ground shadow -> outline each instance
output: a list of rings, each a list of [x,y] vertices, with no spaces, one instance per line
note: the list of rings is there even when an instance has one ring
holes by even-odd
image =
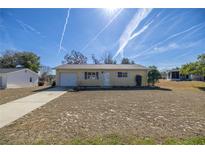
[[[35,90],[33,90],[33,92],[37,92],[48,91],[66,91],[67,90],[68,91],[72,89],[72,91],[76,89],[73,87],[63,87],[53,86],[49,86],[47,87]]]
[[[46,87],[41,89],[34,90],[33,92],[50,91],[55,91],[66,90],[70,92],[85,91],[110,91],[108,90],[112,91],[125,90],[151,90],[168,91],[172,91],[171,89],[158,87],[158,86],[151,87],[147,86],[141,87],[55,87],[55,88],[51,86],[50,87]]]
[[[108,90],[113,91],[117,90],[115,91],[122,90],[152,90],[167,91],[172,91],[171,89],[158,87],[157,86],[153,87],[150,87],[147,86],[143,87],[83,87],[73,88],[73,91],[110,91]]]
[[[35,90],[32,91],[34,92],[39,92],[47,90],[51,90],[52,87],[50,86],[47,87]]]

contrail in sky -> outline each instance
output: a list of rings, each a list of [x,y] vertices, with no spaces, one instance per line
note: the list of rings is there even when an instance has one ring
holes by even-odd
[[[17,21],[23,29],[23,30],[28,32],[29,31],[33,32],[37,34],[43,38],[46,37],[42,35],[41,32],[40,32],[30,25],[25,23],[22,21],[18,19],[16,19],[16,23]]]
[[[16,17],[13,13],[9,12],[7,13],[10,17],[14,18],[14,19],[22,28],[25,32],[32,32],[38,35],[43,38],[45,38],[45,36],[41,34],[43,33],[40,32],[32,26],[24,22]]]
[[[151,22],[146,25],[138,31],[131,36],[129,40],[129,41],[133,39],[140,34],[146,30],[153,22],[153,19]]]
[[[140,9],[134,16],[129,23],[123,32],[119,40],[119,48],[116,53],[113,57],[114,58],[116,58],[120,53],[123,58],[124,47],[125,48],[126,47],[130,40],[131,40],[135,37],[139,35],[143,32],[148,28],[149,24],[145,26],[137,32],[133,34],[133,33],[138,27],[143,20],[149,15],[152,10],[153,9]]]
[[[142,55],[153,48],[171,39],[181,35],[185,33],[195,29],[199,27],[203,24],[205,23],[205,22],[202,22],[202,23],[195,25],[185,30],[174,34],[159,42],[150,47],[142,52],[132,57],[132,58],[136,58]]]
[[[64,26],[63,30],[60,41],[59,46],[58,54],[59,52],[60,54],[60,52],[62,48],[62,44],[64,37],[65,32],[67,27],[68,20],[70,15],[70,7],[67,12],[67,16],[66,17]]]
[[[97,34],[83,47],[81,51],[84,51],[86,48],[87,50],[87,48],[92,42],[96,40],[103,31],[105,31],[105,29],[107,29],[111,24],[119,15],[123,10],[124,9],[120,9],[111,19]]]

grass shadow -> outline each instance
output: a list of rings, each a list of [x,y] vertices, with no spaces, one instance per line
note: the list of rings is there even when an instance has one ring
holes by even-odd
[[[153,87],[145,86],[143,87],[78,87],[73,89],[76,91],[110,91],[108,90],[112,91],[125,90],[152,90],[167,91],[172,91],[172,90],[167,88],[163,88],[155,86]]]
[[[47,87],[35,90],[32,91],[34,92],[39,92],[47,90],[51,90],[52,87],[50,86]]]
[[[205,87],[197,87],[199,90],[204,91],[205,91]]]
[[[171,89],[158,87],[158,86],[151,87],[147,86],[137,87],[89,87],[85,86],[75,87],[57,87],[55,88],[51,86],[48,86],[50,87],[46,87],[41,89],[34,90],[33,92],[39,92],[47,90],[48,91],[54,91],[67,90],[69,92],[87,91],[112,91],[129,90],[151,90],[168,91],[172,91]]]

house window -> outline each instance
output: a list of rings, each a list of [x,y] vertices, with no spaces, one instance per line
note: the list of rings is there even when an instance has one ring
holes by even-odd
[[[123,78],[128,77],[128,73],[126,72],[118,72],[118,78]]]
[[[96,80],[97,79],[98,81],[99,77],[99,73],[97,72],[85,72],[84,76],[85,75],[84,77],[86,81],[86,79]]]
[[[32,82],[32,77],[30,77],[30,82]]]

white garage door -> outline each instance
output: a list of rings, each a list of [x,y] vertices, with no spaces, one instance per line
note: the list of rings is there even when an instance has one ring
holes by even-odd
[[[74,73],[61,73],[60,76],[60,85],[63,86],[77,86],[77,75]]]

